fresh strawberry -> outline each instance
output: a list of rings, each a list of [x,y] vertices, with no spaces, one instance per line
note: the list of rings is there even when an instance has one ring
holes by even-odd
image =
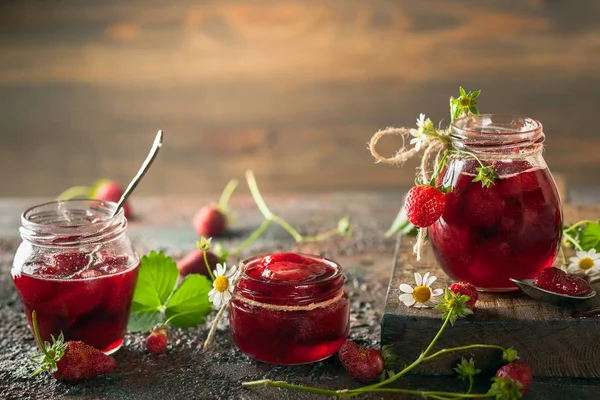
[[[177,267],[181,276],[184,277],[191,273],[195,273],[207,276],[209,275],[204,258],[204,251],[200,250],[193,250],[189,253],[177,263]],[[207,251],[206,256],[210,269],[212,270],[216,269],[216,265],[219,261],[218,257],[211,251]]]
[[[532,380],[532,372],[530,366],[526,363],[522,361],[517,360],[510,363],[499,368],[495,377],[508,378],[521,384],[520,392],[523,394],[528,390],[531,384]]]
[[[450,290],[456,294],[466,295],[470,297],[466,304],[470,309],[474,309],[473,308],[478,299],[478,293],[475,287],[471,284],[467,282],[458,282],[450,285]]]
[[[158,325],[153,328],[150,334],[147,338],[146,343],[146,348],[149,352],[157,354],[163,352],[167,346],[169,333],[167,326],[163,325]]]
[[[420,227],[428,227],[437,221],[443,213],[446,202],[446,195],[438,189],[434,187],[423,185],[419,185],[410,189],[406,197],[405,208],[407,219],[414,225]]]
[[[374,348],[368,349],[359,346],[351,340],[347,340],[342,345],[338,353],[338,357],[344,369],[355,379],[362,382],[371,382],[377,379],[381,374],[384,368],[384,362],[380,351]]]
[[[207,237],[218,237],[223,235],[227,228],[227,217],[223,212],[216,207],[212,206],[205,206],[196,212],[193,218],[193,225],[196,232],[199,236]]]
[[[75,342],[71,341],[65,343],[62,331],[57,339],[52,338],[54,343],[42,342],[38,329],[35,311],[32,311],[32,323],[35,336],[38,344],[43,353],[31,359],[41,366],[31,375],[34,376],[46,370],[57,380],[66,381],[76,381],[93,377],[109,373],[116,365],[114,358],[106,355],[95,348],[80,341]]]
[[[114,202],[114,203],[118,203],[122,196],[124,192],[120,185],[116,181],[108,180],[100,180],[95,186],[92,190],[90,197],[95,199]],[[131,216],[131,209],[130,205],[127,200],[123,206],[123,208],[125,217],[128,218]]]

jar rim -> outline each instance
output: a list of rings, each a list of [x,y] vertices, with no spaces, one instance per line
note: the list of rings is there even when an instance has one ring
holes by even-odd
[[[492,136],[507,137],[513,135],[533,135],[540,134],[543,128],[542,124],[537,120],[532,118],[518,115],[501,113],[495,114],[490,113],[486,114],[470,114],[459,118],[451,123],[451,136],[456,135],[462,138],[471,135],[479,135],[483,134]]]

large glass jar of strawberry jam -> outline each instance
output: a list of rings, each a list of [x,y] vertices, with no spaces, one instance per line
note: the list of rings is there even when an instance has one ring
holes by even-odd
[[[532,278],[545,268],[551,266],[555,258],[561,237],[562,218],[561,201],[554,181],[542,156],[544,136],[541,123],[530,118],[506,115],[470,115],[456,120],[449,129],[454,148],[471,153],[479,158],[484,165],[493,165],[497,177],[492,185],[485,187],[476,178],[480,164],[475,158],[467,155],[451,156],[437,183],[451,187],[443,215],[429,230],[429,235],[436,258],[445,272],[454,280],[468,281],[480,290],[493,291],[504,291],[517,290],[508,278]]]
[[[61,331],[66,340],[82,341],[106,353],[114,352],[122,345],[137,277],[139,260],[126,233],[127,222],[121,209],[113,218],[116,204],[99,200],[80,199],[52,202],[36,206],[23,212],[20,232],[23,239],[15,255],[12,272],[12,277],[24,308],[26,316],[31,324],[31,314],[35,310],[38,327],[43,340],[50,341],[52,335],[57,338]]]
[[[230,304],[230,322],[233,341],[241,351],[259,361],[277,364],[298,364],[315,362],[326,358],[336,353],[346,338],[349,326],[349,300],[343,288],[344,278],[340,265],[323,257],[301,254],[281,253],[247,259],[242,264],[243,274],[236,287],[234,297]]]

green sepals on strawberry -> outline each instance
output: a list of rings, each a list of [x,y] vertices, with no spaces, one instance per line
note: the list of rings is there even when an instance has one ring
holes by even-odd
[[[430,226],[438,220],[444,212],[446,201],[446,195],[443,191],[436,187],[428,185],[418,185],[411,188],[406,197],[405,208],[407,219],[415,226],[423,228]]]
[[[32,361],[39,365],[39,368],[30,375],[33,377],[44,371],[48,371],[55,379],[62,381],[76,381],[93,377],[109,373],[116,365],[114,358],[106,355],[97,349],[80,341],[71,341],[65,342],[62,331],[57,339],[52,336],[52,344],[48,342],[43,342],[39,333],[35,311],[33,311],[31,316],[33,329],[36,340],[43,353],[39,355],[32,357]]]
[[[512,362],[518,359],[518,355],[517,351],[511,348],[510,348],[503,350],[503,360],[507,361],[508,362]]]
[[[469,307],[469,303],[470,297],[459,293],[455,293],[448,288],[446,288],[443,297],[440,299],[441,303],[435,306],[435,310],[442,311],[442,319],[445,319],[449,317],[449,322],[453,326],[457,319],[463,317],[473,314],[473,312]]]
[[[500,377],[491,378],[493,382],[487,394],[490,398],[491,397],[496,400],[516,400],[522,398],[523,394],[521,392],[522,386],[520,383],[509,378]]]
[[[497,173],[496,173],[493,165],[489,165],[482,167],[477,167],[478,174],[473,180],[473,182],[481,182],[482,186],[487,188],[491,186],[498,177]]]
[[[471,358],[468,360],[462,356],[461,360],[453,370],[459,375],[459,379],[464,380],[469,380],[473,377],[481,372],[481,370],[476,368],[473,358]]]
[[[468,115],[468,113],[479,114],[479,112],[476,106],[477,102],[474,100],[480,95],[481,91],[479,90],[472,92],[467,93],[462,87],[459,87],[459,91],[460,95],[458,98],[450,97],[449,104],[450,102],[451,123],[456,119],[462,115]]]

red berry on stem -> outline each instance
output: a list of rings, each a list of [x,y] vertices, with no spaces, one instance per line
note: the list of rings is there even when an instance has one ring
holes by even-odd
[[[205,206],[196,212],[193,218],[193,225],[196,232],[199,236],[207,237],[218,237],[223,235],[227,228],[227,218],[225,214],[217,208],[213,206]]]
[[[368,349],[359,346],[351,340],[347,340],[342,345],[338,353],[338,357],[344,369],[355,379],[362,382],[371,382],[377,379],[384,369],[384,362],[380,351],[374,348]]]
[[[168,339],[168,329],[165,325],[160,325],[152,329],[152,330],[146,341],[146,348],[149,352],[157,354],[162,353],[165,349],[167,345]]]
[[[471,284],[467,282],[458,282],[450,285],[450,290],[456,294],[466,295],[470,297],[466,304],[470,309],[474,309],[473,308],[478,299],[478,293],[475,287]]]
[[[105,180],[98,183],[91,193],[91,198],[118,203],[120,199],[124,192],[120,185],[115,181],[109,180]],[[126,201],[123,207],[125,217],[128,218],[131,216],[131,209],[128,201]]]
[[[526,363],[522,361],[517,360],[499,368],[496,374],[496,377],[502,377],[511,379],[521,384],[520,392],[524,394],[529,388],[531,384],[532,380],[532,374],[530,366]]]
[[[436,222],[440,217],[444,210],[446,202],[446,195],[437,188],[425,185],[419,185],[410,189],[406,197],[405,208],[407,219],[415,226],[424,228],[429,226]]]
[[[209,275],[204,258],[204,251],[200,250],[193,250],[189,253],[177,263],[177,267],[181,276],[184,277],[191,273],[195,273],[207,276]],[[206,256],[209,266],[213,271],[216,267],[216,265],[219,261],[216,255],[210,251],[206,251]]]

